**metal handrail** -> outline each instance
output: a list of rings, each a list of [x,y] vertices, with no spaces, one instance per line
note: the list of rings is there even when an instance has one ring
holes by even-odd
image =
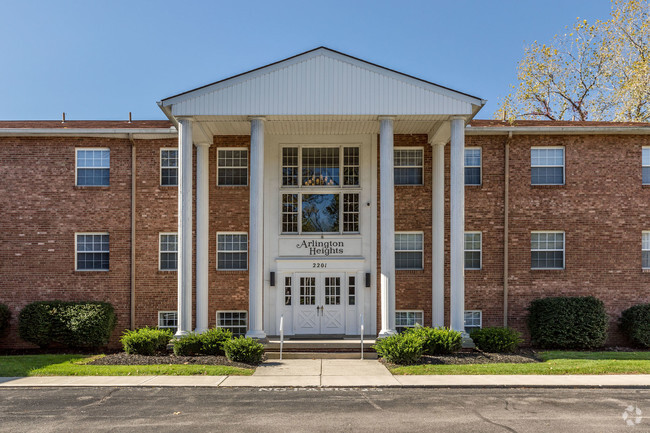
[[[283,319],[283,315],[281,315],[280,322],[280,352],[279,359],[282,360],[283,346],[284,338]]]
[[[361,360],[365,359],[364,358],[364,321],[363,314],[361,314],[360,317],[360,331],[361,351]]]

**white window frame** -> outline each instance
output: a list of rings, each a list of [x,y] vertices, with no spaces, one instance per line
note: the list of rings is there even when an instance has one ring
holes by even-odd
[[[420,323],[421,326],[425,326],[425,322],[424,321],[425,319],[423,310],[395,310],[395,324],[396,328],[398,327],[397,322],[397,313],[412,313],[421,314],[422,323]],[[404,325],[399,325],[400,328],[412,328],[416,327],[417,323],[411,326],[410,325],[402,326]]]
[[[467,231],[463,234],[467,235],[469,234],[473,235],[478,234],[480,237],[480,241],[479,250],[468,250],[464,248],[464,253],[467,252],[474,252],[478,251],[479,253],[479,268],[467,268],[465,262],[464,265],[464,269],[470,271],[475,271],[482,270],[482,240],[483,240],[481,231]]]
[[[423,147],[413,146],[393,146],[393,159],[394,157],[394,152],[404,150],[420,150],[422,157],[422,166],[399,166],[395,165],[395,161],[393,161],[393,174],[395,168],[422,168],[422,182],[417,184],[400,184],[394,183],[394,186],[424,186],[424,176],[425,178],[424,166],[425,162],[424,149]]]
[[[396,231],[394,235],[411,234],[417,234],[422,236],[422,250],[395,250],[395,253],[402,252],[421,252],[421,268],[395,268],[395,270],[418,271],[424,270],[424,232],[420,231]]]
[[[643,168],[649,168],[650,170],[650,165],[644,165],[643,162],[643,151],[648,152],[649,155],[650,153],[650,146],[643,146],[642,149],[642,162],[641,167],[642,165],[642,170],[643,172]],[[650,183],[643,183],[643,177],[642,179],[642,185],[650,185]]]
[[[472,313],[473,314],[478,313],[479,317],[479,326],[478,324],[479,329],[482,329],[482,310],[465,310],[464,313],[464,315],[468,313]],[[465,323],[465,316],[464,318],[464,324],[465,328],[467,326]]]
[[[110,271],[110,236],[108,232],[74,232],[74,251],[75,271],[82,272],[106,272]],[[109,269],[78,269],[78,235],[109,235]],[[100,251],[100,253],[105,253],[104,251]]]
[[[75,186],[85,187],[92,188],[97,188],[106,187],[110,186],[110,148],[104,147],[75,147]],[[109,172],[109,185],[78,185],[78,172],[79,168],[90,168],[107,169],[103,167],[78,167],[78,151],[109,151],[109,164],[108,168]]]
[[[178,265],[177,269],[162,269],[161,265],[162,261],[161,257],[163,252],[164,253],[169,253],[172,251],[162,251],[161,246],[162,236],[167,235],[176,235],[177,237],[177,248],[176,252],[177,258],[177,264],[178,264],[178,233],[176,232],[163,232],[159,233],[159,240],[158,244],[159,248],[158,261],[158,270],[162,272],[177,272],[178,268]]]
[[[531,146],[530,157],[530,161],[531,175],[530,184],[533,186],[561,186],[566,185],[566,175],[565,171],[566,167],[566,151],[565,146]],[[533,150],[543,150],[546,149],[562,149],[562,179],[564,181],[560,184],[532,184],[532,167],[559,167],[556,165],[532,165],[532,154]]]
[[[250,152],[249,148],[244,146],[238,147],[218,147],[216,153],[216,164],[217,168],[216,179],[216,186],[221,187],[248,187],[250,182]],[[219,171],[222,169],[232,169],[234,168],[239,169],[244,167],[219,167],[219,152],[222,151],[229,151],[227,150],[245,151],[247,164],[246,165],[246,183],[241,185],[219,185]]]
[[[474,168],[479,167],[479,184],[465,184],[465,186],[482,186],[482,180],[483,170],[482,166],[483,156],[482,147],[478,146],[470,146],[464,148],[463,159],[465,163],[465,151],[470,150],[479,150],[480,153],[479,158],[479,166],[472,166],[474,165],[469,166],[464,164],[463,176],[465,174],[465,168]]]
[[[248,232],[217,232],[216,241],[216,267],[218,271],[243,272],[248,271],[250,255],[249,252],[249,243],[250,241]],[[246,235],[246,265],[246,269],[223,269],[219,268],[219,235]],[[228,253],[240,253],[245,251],[241,250],[239,251],[222,251]]]
[[[540,231],[531,231],[531,244],[530,248],[531,254],[531,259],[533,251],[559,251],[557,250],[533,250],[532,245],[532,234],[551,233],[555,233],[553,234],[562,233],[563,235],[563,245],[562,249],[563,255],[563,261],[561,269],[557,267],[551,268],[541,268],[532,266],[532,260],[531,261],[531,270],[565,270],[566,252],[566,232],[559,230],[545,230]]]
[[[244,335],[248,332],[249,328],[249,320],[248,311],[244,310],[219,310],[217,311],[216,312],[216,323],[215,327],[218,328],[226,329],[231,330],[232,333],[232,327],[219,326],[219,315],[222,313],[245,313],[246,317],[246,331]]]
[[[178,327],[178,312],[174,310],[175,311],[158,311],[158,328],[163,329],[177,329]],[[161,315],[164,314],[172,314],[170,313],[176,314],[176,326],[163,326],[161,320]]]
[[[650,253],[650,231],[643,231],[642,234],[642,255],[643,257],[643,252],[647,252],[646,251]],[[648,248],[643,248],[643,237],[646,237],[644,236],[648,236]],[[642,269],[645,270],[649,270],[650,272],[650,267],[643,267],[643,260],[642,262]]]
[[[177,173],[177,179],[178,181],[179,168],[178,163],[176,167],[168,166],[163,166],[162,163],[163,160],[162,155],[163,151],[177,151],[177,162],[179,161],[179,152],[177,147],[164,147],[160,148],[159,157],[159,163],[160,167],[159,174],[159,185],[166,187],[178,187],[178,183],[175,185],[162,185],[162,172],[163,168],[171,169],[169,168],[175,168]]]

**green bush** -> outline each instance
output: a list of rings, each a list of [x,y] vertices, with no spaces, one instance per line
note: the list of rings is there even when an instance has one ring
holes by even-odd
[[[225,341],[223,345],[224,350],[227,357],[230,361],[239,362],[250,364],[259,364],[262,360],[264,349],[263,345],[257,341],[249,337],[247,338],[240,336],[240,337]]]
[[[213,328],[199,335],[202,343],[200,352],[205,355],[224,355],[225,353],[223,346],[224,343],[232,339],[232,331],[222,328]]]
[[[510,353],[516,351],[523,340],[521,338],[521,334],[513,329],[509,328],[495,327],[489,327],[476,330],[470,335],[477,348],[485,352],[502,353]]]
[[[151,356],[156,353],[165,351],[167,345],[173,336],[172,330],[166,329],[159,329],[146,327],[135,330],[126,330],[120,340],[124,350],[128,354],[134,354]]]
[[[620,319],[620,328],[625,335],[636,345],[647,348],[650,348],[650,304],[638,304],[622,312],[622,315]]]
[[[460,332],[443,327],[432,328],[428,327],[417,326],[414,328],[410,328],[405,331],[405,333],[416,335],[423,340],[423,355],[437,355],[454,353],[462,348],[462,335]]]
[[[405,333],[393,335],[378,340],[373,347],[382,358],[391,363],[405,365],[417,363],[420,360],[423,353],[423,345],[424,341],[422,337],[412,332],[405,332]]]
[[[603,345],[607,337],[608,319],[603,302],[591,296],[586,297],[553,297],[534,300],[529,307],[528,325],[533,345],[543,348],[572,349],[593,349]]]
[[[95,348],[107,344],[111,334],[116,324],[116,315],[111,304],[103,302],[74,302],[52,301],[42,301],[29,304],[19,313],[19,336],[26,341],[45,347],[54,342],[74,348]]]
[[[177,339],[173,340],[173,353],[178,356],[192,356],[201,354],[202,344],[201,335],[194,333],[190,333]]]
[[[0,304],[0,333],[1,333],[6,330],[9,326],[9,321],[11,314],[9,309],[7,305],[3,304]]]

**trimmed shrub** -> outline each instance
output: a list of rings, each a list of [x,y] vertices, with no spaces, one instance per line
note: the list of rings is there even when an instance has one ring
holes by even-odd
[[[479,349],[485,352],[500,353],[508,353],[515,352],[523,341],[521,338],[521,334],[513,329],[500,327],[488,327],[473,331],[470,336],[477,347]]]
[[[168,329],[159,329],[146,327],[135,330],[126,330],[120,340],[124,350],[128,354],[134,354],[151,356],[156,353],[165,351],[168,343],[173,337],[172,331]]]
[[[201,335],[194,333],[190,333],[177,339],[173,340],[173,353],[178,356],[190,356],[199,355],[201,352],[202,344]]]
[[[406,332],[379,339],[373,347],[382,358],[391,363],[405,365],[417,363],[420,360],[423,353],[423,339],[415,333],[411,332]]]
[[[222,344],[232,339],[232,333],[230,330],[222,328],[213,328],[199,335],[202,343],[200,352],[205,355],[226,355]]]
[[[19,313],[19,335],[24,340],[38,345],[43,348],[54,342],[63,344],[73,348],[95,348],[107,344],[117,320],[114,310],[111,304],[103,302],[79,302],[42,301],[29,304]]]
[[[422,346],[423,350],[422,354],[427,355],[433,355],[450,354],[459,351],[462,347],[462,335],[460,332],[443,327],[438,327],[434,328],[417,326],[417,327],[408,329],[403,333],[408,334],[412,334],[422,339],[423,343]]]
[[[528,309],[529,311],[528,324],[533,345],[543,348],[574,349],[593,349],[603,345],[607,337],[608,319],[603,302],[591,296],[585,297],[550,297],[532,301]]]
[[[230,361],[251,364],[259,364],[262,360],[264,350],[264,346],[257,341],[249,337],[247,338],[240,336],[240,337],[225,341],[223,346],[226,356]]]
[[[0,304],[0,333],[1,333],[6,330],[9,326],[9,321],[11,314],[11,313],[7,305],[3,304]]]
[[[638,304],[622,312],[622,315],[619,322],[621,331],[636,345],[647,348],[650,348],[650,304]]]

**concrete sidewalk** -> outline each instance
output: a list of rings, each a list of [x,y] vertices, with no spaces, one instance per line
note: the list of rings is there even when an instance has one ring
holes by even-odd
[[[353,387],[546,387],[554,388],[599,387],[650,388],[650,375],[446,375],[394,376],[377,360],[321,359],[293,359],[268,361],[259,366],[252,376],[59,376],[0,378],[0,387],[186,387],[323,387],[330,388]]]

